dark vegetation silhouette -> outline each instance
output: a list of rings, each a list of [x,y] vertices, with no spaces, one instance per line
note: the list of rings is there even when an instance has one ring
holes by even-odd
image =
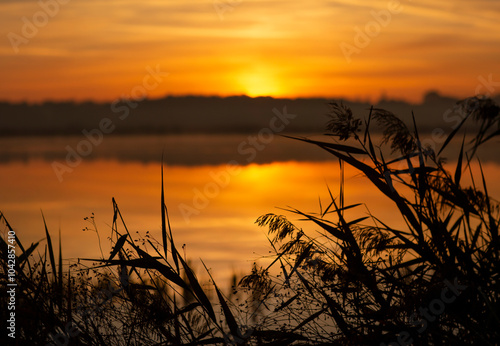
[[[168,96],[157,99],[146,99],[142,101],[129,103],[119,100],[109,103],[81,102],[47,102],[35,104],[23,103],[10,103],[0,100],[0,135],[5,136],[49,136],[53,135],[64,136],[73,135],[82,136],[82,130],[98,129],[101,120],[108,117],[116,128],[111,133],[115,135],[152,134],[207,133],[254,133],[267,126],[275,108],[281,111],[284,105],[297,116],[287,127],[288,133],[317,133],[322,130],[321,120],[329,100],[324,98],[305,98],[289,99],[285,98],[234,96],[228,97]],[[413,109],[417,115],[420,131],[428,131],[440,127],[448,127],[455,124],[455,115],[447,111],[458,99],[430,91],[425,94],[421,103],[414,104],[403,101],[384,99],[378,101],[377,107],[391,110],[399,114],[403,120],[411,120],[410,114]],[[343,102],[355,111],[361,111],[371,106],[368,101],[343,99]],[[500,102],[500,94],[492,97],[496,102]]]
[[[285,215],[269,214],[259,217],[256,223],[269,228],[270,244],[274,253],[270,266],[257,266],[226,294],[212,281],[209,288],[198,279],[187,260],[178,251],[171,230],[162,186],[161,197],[162,239],[158,242],[149,235],[135,237],[130,233],[115,200],[110,239],[113,245],[111,253],[99,259],[82,259],[68,267],[63,265],[61,241],[57,251],[46,226],[45,248],[38,242],[25,247],[16,236],[16,340],[18,344],[101,345],[255,344],[422,345],[495,345],[500,341],[499,270],[499,203],[489,195],[478,154],[482,144],[500,134],[500,108],[490,100],[474,97],[458,103],[466,115],[458,126],[454,128],[438,152],[422,145],[415,121],[410,128],[390,111],[372,108],[365,119],[356,117],[350,109],[342,104],[332,103],[325,142],[293,137],[327,151],[339,160],[341,169],[349,165],[360,171],[397,208],[405,226],[397,227],[373,215],[352,219],[347,216],[361,204],[345,205],[343,180],[338,194],[321,207],[318,213],[307,213],[291,208],[285,210],[315,225],[319,231],[310,234],[295,226]],[[2,275],[0,290],[2,303],[8,301],[7,262],[12,229],[4,215],[0,214],[4,232],[0,245]],[[457,164],[450,170],[442,155],[452,138],[461,136],[461,151],[452,155]],[[376,125],[384,131],[381,143],[375,143],[370,133]],[[476,122],[473,136],[464,134],[468,122]],[[2,321],[9,319],[9,310],[2,308]],[[4,327],[1,338],[9,341]],[[479,174],[472,174],[476,166]]]

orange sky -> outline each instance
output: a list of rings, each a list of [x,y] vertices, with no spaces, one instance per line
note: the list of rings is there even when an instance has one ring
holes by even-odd
[[[331,0],[286,1],[240,0],[147,0],[139,1],[117,0],[43,0],[38,1],[0,0],[0,33],[4,39],[0,42],[0,100],[26,101],[57,100],[111,100],[145,90],[147,97],[190,94],[205,95],[267,95],[281,97],[338,96],[376,100],[382,95],[416,101],[429,89],[460,97],[473,96],[481,78],[493,75],[493,81],[500,81],[500,2],[493,0],[466,1],[394,0]],[[157,81],[148,76],[147,66],[163,73]],[[40,4],[46,4],[44,11]]]

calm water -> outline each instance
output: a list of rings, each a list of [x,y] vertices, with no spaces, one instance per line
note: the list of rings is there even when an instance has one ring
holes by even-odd
[[[308,212],[319,212],[319,198],[325,205],[328,201],[327,183],[334,194],[338,193],[339,171],[338,163],[313,146],[277,137],[255,152],[249,149],[247,134],[226,136],[108,137],[88,155],[81,158],[81,162],[70,167],[65,160],[69,146],[76,149],[81,137],[41,138],[5,138],[1,140],[0,187],[1,194],[0,208],[25,244],[45,238],[41,210],[44,214],[54,241],[61,229],[64,257],[68,259],[80,257],[100,257],[97,234],[83,229],[95,227],[84,217],[94,216],[105,257],[110,251],[109,240],[112,218],[112,196],[116,199],[131,233],[139,232],[143,235],[148,231],[156,240],[161,240],[160,191],[160,159],[163,151],[165,159],[165,191],[175,240],[198,269],[202,274],[200,258],[212,269],[217,279],[226,281],[232,272],[240,273],[248,270],[254,261],[268,254],[269,249],[266,237],[266,230],[253,224],[260,215],[271,212],[288,215],[299,226],[314,232],[312,225],[298,221],[299,217],[276,208],[289,206]],[[366,203],[351,214],[366,215],[368,207],[372,213],[397,225],[401,223],[394,208],[355,171],[346,169],[346,203]],[[490,194],[500,197],[500,165],[493,159],[484,164]],[[54,167],[54,162],[72,169],[65,171]],[[489,150],[489,155],[495,158],[494,150]]]

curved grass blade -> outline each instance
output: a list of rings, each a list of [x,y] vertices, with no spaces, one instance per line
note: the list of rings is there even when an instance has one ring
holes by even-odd
[[[299,298],[301,294],[299,292],[292,297],[286,301],[284,302],[279,306],[274,309],[274,313],[275,312],[279,311],[283,309],[289,305],[298,298]]]
[[[485,178],[483,169],[480,160],[478,160],[481,175],[483,186],[484,192],[486,199],[486,209],[488,217],[489,226],[488,228],[492,239],[492,243],[491,245],[493,248],[497,246],[499,241],[499,236],[498,232],[499,232],[498,226],[493,215],[493,211],[491,206],[490,199],[488,192]]]
[[[51,265],[53,272],[54,280],[57,281],[57,269],[55,264],[55,260],[53,248],[51,239],[46,222],[42,211],[42,217],[45,229],[46,236],[49,253],[49,257]]]
[[[462,172],[463,151],[464,147],[465,138],[465,134],[464,134],[459,155],[455,172],[454,180],[456,185],[459,186]]]
[[[297,137],[285,135],[281,135],[284,137],[298,140],[317,145],[325,149],[327,148],[337,150],[348,153],[353,154],[360,154],[367,155],[366,151],[355,147],[344,145],[326,142],[312,140],[307,138],[301,137]]]
[[[218,288],[214,280],[204,262],[202,260],[202,263],[210,277],[214,286],[217,295],[225,316],[227,324],[228,324],[231,334],[235,337],[239,337],[241,334],[240,330],[235,318],[222,294]]]
[[[22,270],[23,266],[24,268],[25,262],[37,247],[38,246],[40,242],[35,242],[37,243],[32,243],[31,246],[18,257],[19,266]]]
[[[62,250],[61,231],[59,227],[59,265],[58,280],[57,284],[58,290],[58,299],[59,305],[61,309],[63,308],[62,304],[63,294],[63,269]]]
[[[82,258],[81,260],[97,262],[104,262],[106,263],[100,266],[96,266],[95,268],[106,267],[117,265],[124,266],[136,267],[146,269],[156,270],[162,274],[165,278],[183,288],[189,289],[188,285],[184,281],[181,277],[170,268],[160,262],[155,258],[150,256],[147,258],[141,258],[125,260],[117,260],[95,259]]]
[[[293,274],[298,268],[301,265],[305,258],[310,256],[310,250],[312,249],[313,243],[310,243],[302,252],[298,257],[295,262],[295,264],[291,271],[289,275],[291,277]]]
[[[121,235],[120,237],[113,248],[113,251],[112,251],[108,260],[109,261],[111,261],[116,255],[123,247],[127,239],[128,235],[129,234],[123,234],[125,235]]]
[[[291,331],[293,332],[297,330],[298,330],[308,323],[312,321],[320,316],[326,311],[329,309],[327,308],[323,308],[323,309],[318,311],[310,316],[304,320]]]
[[[458,125],[448,136],[442,146],[437,155],[439,156],[441,152],[442,152],[452,139],[461,127],[466,120],[467,120],[471,113],[470,113],[466,115]]]
[[[326,223],[313,216],[304,213],[296,209],[293,209],[292,211],[305,217],[309,220],[312,221],[329,233],[335,237],[339,239],[344,241],[348,241],[348,240],[345,234],[337,228]]]
[[[163,170],[163,154],[162,152],[161,167],[161,205],[162,233],[162,240],[164,249],[165,259],[167,259],[167,238],[166,225],[165,204],[164,191]]]
[[[183,260],[181,256],[178,257],[184,269],[190,283],[192,291],[202,305],[209,316],[217,324],[217,320],[215,314],[215,313],[211,304],[210,301],[201,287],[194,273],[187,263]]]

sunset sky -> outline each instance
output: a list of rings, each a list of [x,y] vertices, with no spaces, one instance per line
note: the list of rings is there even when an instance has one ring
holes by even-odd
[[[312,96],[343,97],[377,100],[382,95],[418,102],[426,91],[432,89],[447,95],[466,97],[474,94],[481,79],[491,75],[500,89],[500,2],[493,0],[400,1],[348,0],[329,1],[197,0],[145,0],[139,1],[117,0],[43,0],[39,1],[0,0],[0,33],[3,38],[0,45],[0,100],[36,102],[46,100],[89,100],[108,101],[127,96],[147,81],[147,96],[153,98],[169,95],[236,95],[288,97],[308,97]],[[147,75],[154,69],[162,72],[158,81]],[[44,11],[39,3],[47,4]]]

